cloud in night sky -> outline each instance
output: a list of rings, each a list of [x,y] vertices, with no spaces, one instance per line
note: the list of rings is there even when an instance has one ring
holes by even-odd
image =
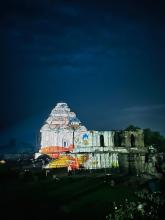
[[[160,133],[164,133],[164,124],[160,122],[165,120],[165,116],[164,114],[165,110],[165,106],[164,104],[160,104],[158,105],[140,106],[135,106],[122,109],[121,117],[120,119],[121,121],[125,121],[125,123],[131,124],[131,120],[135,122],[135,124],[139,124],[144,128],[146,128],[146,124],[147,125],[149,129],[151,127],[152,129],[153,123],[155,127],[159,128]]]
[[[134,124],[141,127],[149,127],[165,135],[165,113],[164,84],[165,78],[164,74],[165,68],[165,44],[164,5],[160,2],[159,4],[154,1],[73,1],[40,1],[36,0],[32,1],[8,0],[1,9],[0,36],[0,43],[1,49],[0,54],[2,63],[1,68],[2,77],[1,86],[1,99],[3,103],[0,116],[1,121],[0,126],[2,134],[6,137],[17,136],[28,133],[32,130],[37,132],[43,121],[42,115],[48,115],[57,102],[62,101],[67,102],[71,109],[77,113],[81,121],[90,129],[104,130],[125,128],[129,124]],[[22,125],[22,129],[16,129]]]

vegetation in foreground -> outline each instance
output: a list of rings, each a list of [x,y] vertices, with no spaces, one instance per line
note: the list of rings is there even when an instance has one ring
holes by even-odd
[[[0,183],[0,194],[1,198],[0,202],[1,208],[1,216],[3,215],[7,218],[22,218],[26,217],[30,218],[34,217],[38,219],[40,217],[61,219],[106,219],[106,215],[109,219],[124,219],[124,214],[122,218],[114,218],[114,213],[116,217],[116,211],[119,211],[118,215],[125,211],[125,207],[126,203],[125,201],[126,197],[128,206],[134,208],[133,204],[137,204],[141,200],[135,192],[140,189],[141,185],[138,177],[121,176],[118,174],[112,176],[114,183],[105,178],[105,174],[100,174],[92,173],[82,176],[77,174],[70,177],[66,175],[50,175],[46,176],[45,172],[27,173],[19,173],[9,170],[4,170],[2,181]],[[117,210],[113,211],[114,204],[116,204]],[[8,172],[6,179],[4,173]],[[110,214],[113,214],[113,218],[110,218]]]

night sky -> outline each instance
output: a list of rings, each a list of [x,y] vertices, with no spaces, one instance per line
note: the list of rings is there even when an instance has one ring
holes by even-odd
[[[165,21],[165,17],[163,1],[142,0],[132,1],[116,0],[112,1],[76,0],[72,1],[38,0],[5,0],[0,7],[0,38],[1,76],[0,94],[1,98],[0,119],[1,144],[7,142],[11,137],[19,140],[34,143],[40,128],[54,106],[60,101],[67,102],[69,106],[88,129],[101,130],[121,129],[125,128],[130,124],[158,131],[165,136]]]

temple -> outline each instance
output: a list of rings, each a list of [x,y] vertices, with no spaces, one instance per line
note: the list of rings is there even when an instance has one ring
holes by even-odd
[[[101,131],[89,130],[83,125],[81,123],[74,112],[72,112],[66,103],[61,102],[57,104],[50,114],[48,118],[45,122],[40,131],[41,133],[41,146],[39,151],[36,155],[37,158],[40,154],[45,154],[52,158],[51,162],[44,167],[47,168],[58,168],[72,166],[73,169],[78,169],[82,167],[86,169],[95,169],[117,167],[122,166],[128,166],[126,158],[131,155],[131,157],[136,158],[134,165],[136,166],[138,162],[138,169],[142,166],[144,161],[143,156],[145,152],[143,130],[139,129],[131,131],[122,130],[118,131]]]

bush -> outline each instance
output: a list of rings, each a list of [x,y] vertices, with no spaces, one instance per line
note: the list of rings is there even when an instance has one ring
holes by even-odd
[[[109,215],[106,216],[106,219],[109,220],[123,220],[136,219],[140,220],[147,219],[161,219],[161,213],[163,209],[165,202],[164,198],[162,197],[160,193],[137,192],[136,192],[135,194],[138,198],[138,200],[136,201],[128,201],[127,198],[125,199],[123,203],[117,205],[115,202],[113,204]]]

